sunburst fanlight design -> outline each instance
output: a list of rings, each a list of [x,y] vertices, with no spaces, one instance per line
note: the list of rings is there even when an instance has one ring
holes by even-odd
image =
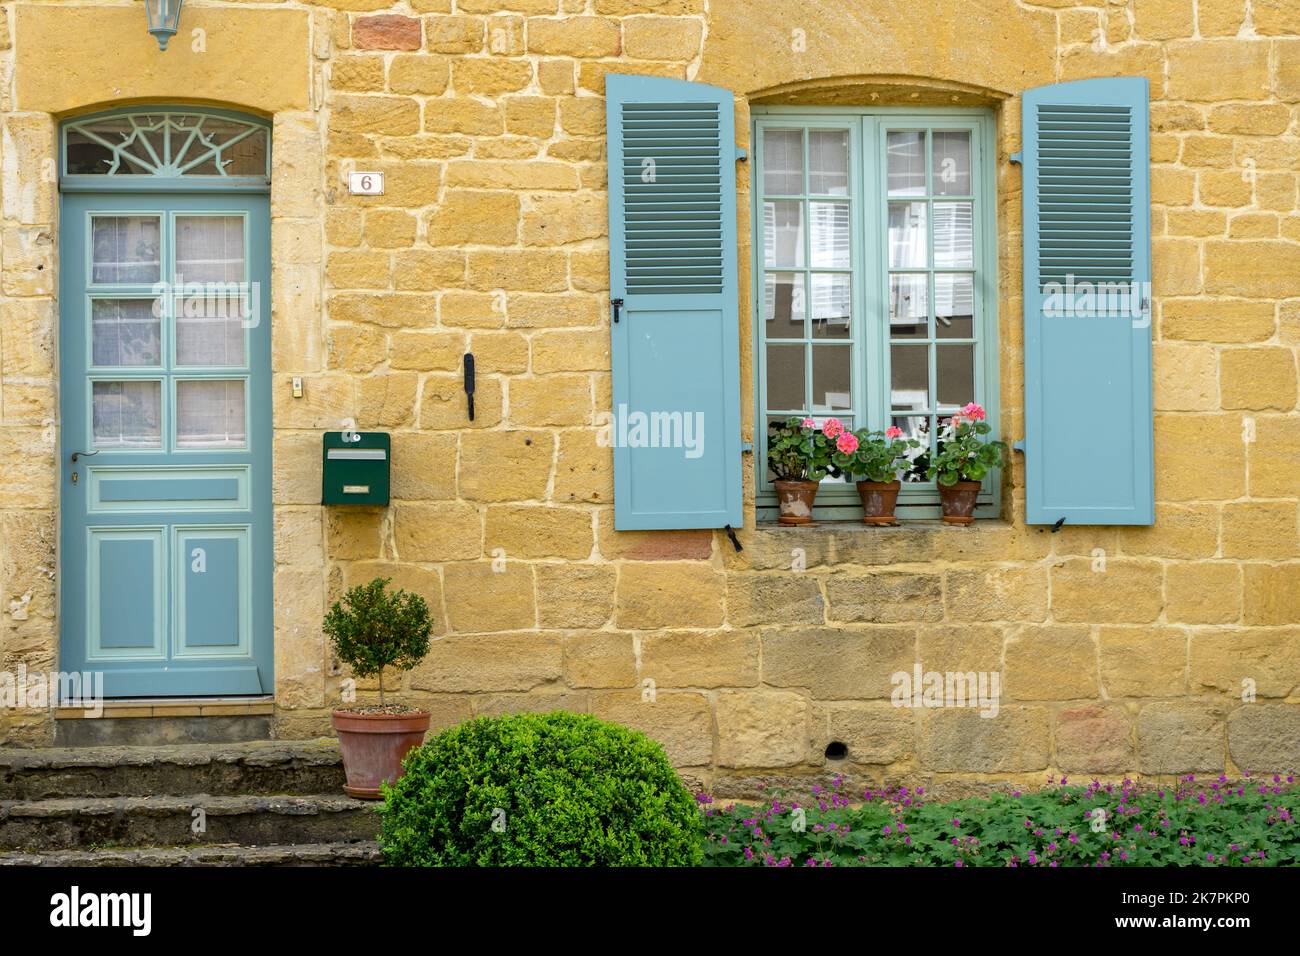
[[[146,176],[169,178],[204,176],[228,177],[267,176],[268,144],[266,127],[234,118],[203,113],[155,112],[98,117],[66,125],[64,173],[73,175]]]

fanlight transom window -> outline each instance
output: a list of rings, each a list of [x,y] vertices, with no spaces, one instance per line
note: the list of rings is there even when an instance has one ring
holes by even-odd
[[[71,122],[64,127],[64,175],[139,176],[170,178],[214,177],[219,178],[264,178],[269,175],[269,132],[266,126],[231,116],[199,112],[160,111],[104,115]]]

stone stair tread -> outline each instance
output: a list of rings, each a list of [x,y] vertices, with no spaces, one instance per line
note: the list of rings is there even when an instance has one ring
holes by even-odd
[[[308,764],[333,765],[340,761],[337,741],[329,738],[311,740],[279,741],[256,741],[228,744],[179,744],[164,746],[109,746],[20,749],[0,749],[0,769],[23,770],[61,769],[172,764],[182,767],[200,766],[213,763],[243,763],[250,766],[267,766],[296,761]]]
[[[167,847],[116,847],[81,850],[56,850],[41,852],[0,852],[0,867],[13,866],[83,867],[140,866],[170,867],[175,866],[344,865],[377,865],[381,859],[381,852],[376,841],[343,842],[249,846],[232,844]]]
[[[10,817],[96,816],[128,812],[138,814],[162,814],[201,808],[210,816],[256,813],[271,813],[295,815],[375,809],[379,802],[359,800],[340,794],[296,795],[249,795],[245,796],[190,794],[181,795],[124,796],[95,798],[81,797],[60,797],[35,800],[0,800],[0,820]]]

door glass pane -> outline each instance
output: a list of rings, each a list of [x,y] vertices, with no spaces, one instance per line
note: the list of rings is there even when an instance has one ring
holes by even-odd
[[[96,381],[92,383],[92,420],[93,442],[96,448],[135,448],[144,449],[161,447],[161,382],[156,381]]]
[[[851,369],[852,347],[848,345],[818,346],[813,348],[813,411],[822,412],[847,410],[851,408]]]
[[[803,202],[798,200],[764,202],[764,263],[769,266],[787,266],[800,267],[804,266]]]
[[[244,446],[246,440],[244,382],[239,380],[183,380],[176,383],[176,447],[181,448],[215,448]]]
[[[848,268],[850,234],[849,207],[848,203],[811,202],[810,207],[811,239],[811,266],[821,268]]]
[[[966,131],[934,132],[932,141],[933,195],[971,196],[970,133]]]
[[[936,386],[939,406],[962,406],[974,400],[974,345],[941,345],[937,347],[936,366]]]
[[[766,350],[767,402],[769,409],[793,412],[806,410],[805,349],[804,345],[768,345]]]
[[[765,274],[764,303],[765,335],[768,339],[802,338],[805,332],[804,321],[805,316],[804,281],[802,273],[777,272]]]
[[[891,346],[891,407],[900,410],[924,410],[929,408],[929,390],[928,345],[902,345],[896,344]]]
[[[817,195],[847,196],[849,191],[849,133],[843,130],[809,130],[809,193]]]
[[[889,267],[894,268],[927,268],[927,207],[925,202],[889,203]]]
[[[803,189],[802,130],[776,130],[768,129],[763,132],[764,193],[770,195],[802,195]]]
[[[816,338],[849,338],[851,334],[851,295],[850,276],[846,274],[821,274],[811,275],[813,312],[812,336]]]
[[[972,338],[974,333],[973,277],[968,274],[935,274],[935,293],[936,337],[941,338]]]
[[[193,296],[176,299],[175,314],[176,364],[183,366],[242,366],[245,360],[244,341],[244,299],[240,297],[222,296]]]
[[[91,303],[92,349],[92,364],[96,366],[123,367],[158,367],[161,361],[161,332],[160,301],[155,299],[94,299]]]
[[[905,132],[888,132],[886,145],[887,159],[887,183],[889,196],[917,196],[925,194],[926,175],[925,170],[925,132]]]
[[[890,335],[896,338],[904,337],[925,338],[928,330],[927,276],[923,274],[895,274],[890,276]]]
[[[178,282],[242,282],[245,276],[244,219],[239,216],[179,216],[176,221],[176,277]]]
[[[935,235],[934,252],[936,268],[960,268],[973,266],[973,210],[971,202],[935,202],[934,207],[934,225]]]
[[[160,241],[160,219],[156,216],[93,216],[92,221],[92,283],[151,284],[161,279]]]

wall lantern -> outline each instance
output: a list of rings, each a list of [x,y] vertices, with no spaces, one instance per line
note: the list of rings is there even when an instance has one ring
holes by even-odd
[[[183,0],[144,0],[146,6],[149,24],[148,31],[157,39],[160,50],[165,50],[168,42],[176,33]]]

